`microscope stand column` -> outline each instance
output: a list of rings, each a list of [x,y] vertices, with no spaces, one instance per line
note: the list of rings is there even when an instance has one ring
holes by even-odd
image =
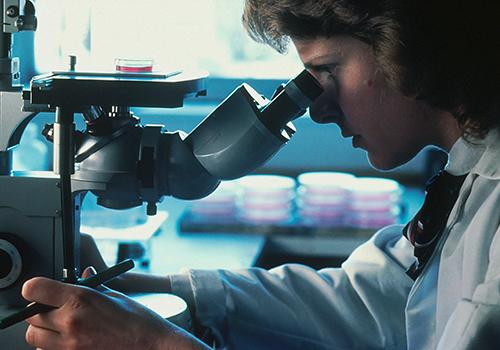
[[[63,239],[63,282],[74,283],[78,280],[77,262],[75,254],[79,248],[79,240],[75,233],[74,213],[75,215],[74,199],[71,187],[71,175],[74,174],[74,155],[73,136],[75,129],[75,125],[73,121],[74,113],[72,109],[65,107],[57,107],[56,112],[54,128],[54,173],[59,175],[60,179],[62,219]]]

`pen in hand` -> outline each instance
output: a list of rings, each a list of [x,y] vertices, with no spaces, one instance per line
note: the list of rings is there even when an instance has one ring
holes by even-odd
[[[116,277],[130,270],[135,266],[132,260],[128,259],[96,274],[88,278],[78,281],[75,285],[87,286],[85,287],[95,288],[100,285],[107,282]],[[4,329],[22,321],[37,314],[49,311],[56,308],[45,304],[34,303],[27,306],[23,309],[0,320],[0,329]]]

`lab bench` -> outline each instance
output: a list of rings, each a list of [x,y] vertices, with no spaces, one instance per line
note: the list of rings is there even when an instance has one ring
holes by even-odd
[[[187,268],[204,269],[214,269],[218,268],[235,269],[253,266],[271,267],[268,264],[283,262],[288,258],[292,262],[309,262],[299,259],[305,257],[320,264],[327,264],[330,260],[333,265],[339,263],[357,247],[369,238],[376,230],[343,230],[328,232],[307,232],[302,234],[282,232],[264,234],[245,232],[182,232],[179,228],[179,222],[191,202],[167,198],[158,207],[159,211],[168,212],[168,217],[148,242],[150,261],[147,271],[157,274],[175,273]],[[423,200],[423,192],[419,189],[406,189],[402,199],[405,209],[405,214],[400,221],[405,222],[417,211]],[[113,216],[111,212],[108,218],[113,222]],[[279,257],[269,261],[268,257]]]

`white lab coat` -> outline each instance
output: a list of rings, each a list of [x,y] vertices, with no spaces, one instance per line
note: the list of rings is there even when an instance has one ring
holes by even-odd
[[[469,172],[450,216],[442,239],[423,274],[414,282],[404,273],[414,260],[412,247],[401,235],[401,225],[389,226],[379,231],[367,242],[356,249],[340,268],[329,268],[318,271],[301,265],[289,264],[267,271],[256,267],[238,271],[216,270],[192,270],[187,273],[171,276],[173,292],[183,297],[194,311],[196,322],[210,329],[220,345],[228,349],[482,349],[500,348],[500,133],[494,129],[480,145],[472,146],[461,139],[452,148],[447,170],[456,175]]]

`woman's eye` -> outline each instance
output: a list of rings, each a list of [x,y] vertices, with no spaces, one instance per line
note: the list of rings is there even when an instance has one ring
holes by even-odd
[[[317,72],[319,73],[320,79],[321,82],[324,83],[333,82],[331,81],[336,82],[337,78],[336,73],[336,65],[330,65],[326,66],[322,66],[317,68]]]
[[[333,65],[328,68],[328,74],[331,76],[337,76],[338,72],[338,67],[337,65]]]

